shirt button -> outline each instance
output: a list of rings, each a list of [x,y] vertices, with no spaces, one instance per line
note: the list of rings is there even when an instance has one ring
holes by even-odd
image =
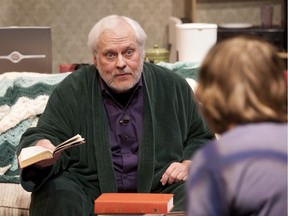
[[[124,139],[126,141],[128,141],[128,136],[125,136]]]

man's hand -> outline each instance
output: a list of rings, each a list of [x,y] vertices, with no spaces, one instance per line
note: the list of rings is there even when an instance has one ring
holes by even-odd
[[[52,165],[55,164],[58,159],[60,155],[60,153],[56,153],[53,158],[45,160],[40,161],[34,164],[35,167],[40,168],[44,168]],[[52,151],[56,150],[55,149],[55,147],[48,139],[44,139],[39,141],[36,143],[36,146],[41,146],[45,148],[50,149]]]
[[[163,175],[160,181],[163,184],[161,185],[171,184],[182,180],[187,181],[188,177],[189,167],[191,163],[191,160],[186,160],[182,162],[173,162],[168,168]]]

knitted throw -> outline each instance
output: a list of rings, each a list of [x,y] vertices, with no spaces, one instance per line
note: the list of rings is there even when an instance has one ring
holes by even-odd
[[[0,75],[0,182],[9,183],[20,183],[16,151],[22,134],[26,131],[28,127],[35,126],[46,105],[50,94],[55,86],[65,78],[70,73],[50,74],[46,74],[22,72],[8,72]]]

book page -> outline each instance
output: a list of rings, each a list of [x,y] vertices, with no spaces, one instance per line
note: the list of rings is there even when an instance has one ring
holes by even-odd
[[[53,152],[50,150],[41,146],[30,146],[32,147],[27,147],[22,149],[20,154],[18,158],[18,161],[21,168],[22,168],[26,167],[30,165],[46,159],[50,159],[53,158]]]
[[[57,154],[55,153],[60,152],[68,148],[78,145],[85,143],[85,139],[81,137],[82,136],[78,134],[73,137],[58,145],[54,151],[53,154]]]
[[[33,146],[25,148],[22,149],[20,154],[19,156],[19,160],[22,161],[26,160],[32,157],[33,156],[39,155],[43,153],[44,152],[50,152],[51,155],[51,157],[53,152],[50,150],[41,146]]]
[[[78,134],[73,137],[60,144],[56,147],[54,151],[51,151],[51,150],[41,146],[33,146],[27,147],[22,149],[18,157],[18,161],[21,168],[23,168],[30,165],[46,159],[52,159],[56,153],[58,153],[68,148],[85,143],[85,139],[81,137],[82,136]]]

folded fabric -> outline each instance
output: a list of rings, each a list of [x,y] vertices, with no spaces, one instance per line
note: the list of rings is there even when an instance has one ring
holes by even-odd
[[[20,183],[16,151],[18,145],[22,134],[30,127],[36,125],[39,117],[44,110],[50,95],[55,86],[61,82],[69,73],[53,74],[30,73],[26,72],[22,73],[18,72],[8,72],[0,75],[0,155],[0,182]]]
[[[196,63],[187,61],[183,61],[183,62],[170,63],[162,62],[156,64],[167,68],[178,74],[184,78],[190,78],[195,80],[196,82],[198,79],[198,72],[200,64],[201,63]]]

